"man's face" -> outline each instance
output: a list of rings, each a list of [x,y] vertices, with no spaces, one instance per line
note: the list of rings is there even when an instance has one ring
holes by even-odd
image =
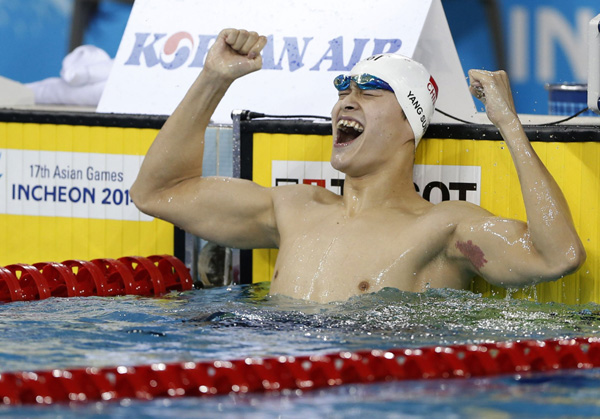
[[[354,177],[359,177],[374,173],[393,164],[393,157],[403,145],[415,138],[412,131],[393,92],[381,89],[361,90],[353,81],[347,90],[338,91],[339,98],[332,111],[333,149],[331,159],[331,163],[334,168]]]

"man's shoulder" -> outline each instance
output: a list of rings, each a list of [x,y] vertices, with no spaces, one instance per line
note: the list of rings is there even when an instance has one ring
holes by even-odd
[[[312,202],[326,204],[335,204],[342,198],[338,195],[321,186],[304,184],[294,184],[292,185],[285,185],[273,187],[272,192],[275,203],[276,202],[295,204]]]
[[[462,220],[483,217],[493,216],[494,215],[480,206],[467,201],[457,200],[450,200],[448,201],[444,201],[433,206],[429,211],[430,215],[438,217],[439,216],[451,217],[455,222],[459,222]]]

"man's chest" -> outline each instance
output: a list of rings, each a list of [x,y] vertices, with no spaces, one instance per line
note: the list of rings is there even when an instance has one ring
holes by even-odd
[[[333,299],[342,299],[365,292],[372,292],[388,286],[412,291],[419,272],[437,255],[445,244],[444,236],[448,234],[439,226],[432,226],[421,217],[411,216],[394,216],[384,213],[376,213],[369,216],[353,217],[332,217],[298,223],[282,237],[274,278],[274,289],[284,287],[288,290],[287,294],[299,298],[315,299],[319,295],[329,296]]]

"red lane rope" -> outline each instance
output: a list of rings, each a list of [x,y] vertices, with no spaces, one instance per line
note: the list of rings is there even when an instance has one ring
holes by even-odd
[[[117,296],[125,295],[158,296],[174,290],[183,291],[192,289],[193,283],[189,271],[179,259],[169,255],[155,255],[148,257],[130,256],[117,259],[95,259],[90,261],[68,260],[61,263],[51,262],[43,262],[32,265],[24,264],[15,264],[0,268],[0,302],[40,300],[52,297]]]
[[[577,338],[571,339],[538,341],[534,340],[430,347],[414,349],[401,349],[346,352],[315,356],[284,356],[260,359],[250,358],[226,361],[208,361],[97,368],[62,369],[32,372],[12,372],[0,374],[0,400],[5,404],[50,404],[58,402],[81,402],[132,399],[150,400],[156,398],[220,395],[232,393],[263,392],[290,390],[309,390],[346,384],[369,383],[400,380],[464,378],[567,369],[600,367],[600,338]]]
[[[209,361],[98,368],[60,369],[41,371],[6,372],[0,374],[0,401],[5,404],[49,404],[57,402],[90,401],[212,395],[290,390],[308,390],[345,384],[378,382],[398,380],[463,378],[567,369],[600,367],[600,338],[589,338],[539,341],[535,340],[428,347],[423,348],[341,352],[328,355]],[[132,256],[117,259],[71,260],[58,263],[15,264],[0,268],[0,301],[25,301],[56,297],[138,295],[145,296],[160,295],[173,290],[185,291],[192,288],[192,278],[182,261],[170,255],[155,255],[147,258]]]

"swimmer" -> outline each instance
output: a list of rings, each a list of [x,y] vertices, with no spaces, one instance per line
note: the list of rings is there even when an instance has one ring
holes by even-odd
[[[343,196],[314,185],[290,185],[266,188],[244,179],[202,177],[204,135],[212,114],[234,80],[260,69],[266,37],[245,30],[223,29],[207,56],[205,66],[177,108],[165,123],[148,152],[130,196],[141,211],[170,222],[203,239],[232,248],[279,248],[270,293],[319,302],[340,301],[387,287],[416,292],[430,288],[468,289],[473,278],[479,275],[491,284],[507,287],[525,286],[545,281],[553,281],[577,270],[585,260],[585,251],[573,225],[569,208],[557,184],[538,158],[524,132],[513,104],[508,77],[504,72],[469,71],[471,92],[485,102],[487,116],[501,133],[512,156],[519,177],[527,215],[527,222],[497,217],[480,207],[464,201],[446,201],[435,205],[418,196],[413,184],[414,151],[432,116],[436,95],[433,80],[421,64],[397,55],[384,55],[359,62],[348,76],[338,76],[334,81],[339,97],[332,110],[333,149],[330,164],[346,174]]]

